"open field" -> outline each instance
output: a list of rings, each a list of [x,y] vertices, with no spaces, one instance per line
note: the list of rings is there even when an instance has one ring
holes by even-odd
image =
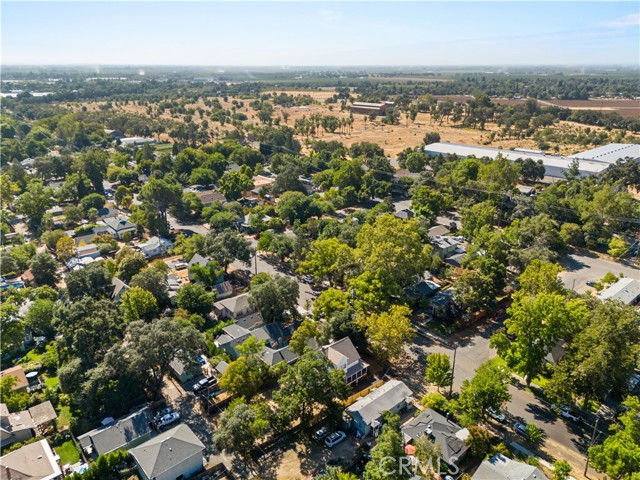
[[[427,132],[438,132],[443,142],[460,143],[509,149],[518,147],[537,149],[539,145],[532,139],[500,139],[490,142],[488,137],[501,129],[494,123],[488,123],[484,131],[434,121],[429,113],[419,113],[414,123],[402,117],[398,125],[385,125],[378,121],[371,122],[363,115],[354,115],[354,123],[351,130],[348,134],[321,132],[308,140],[338,140],[348,146],[363,141],[378,143],[387,154],[393,157],[406,148],[419,146]],[[313,105],[289,107],[275,106],[273,118],[280,117],[280,124],[293,127],[296,120],[309,117],[316,114],[336,116],[340,118],[349,118],[349,110],[340,111],[340,104],[325,104],[324,101],[335,93],[333,89],[298,91],[289,89],[275,90],[271,93],[284,91],[291,95],[309,95],[319,103]],[[237,112],[247,114],[248,120],[244,123],[259,124],[256,113],[248,104],[252,101],[244,99],[244,108],[238,108]],[[235,127],[229,124],[222,126],[217,122],[209,121],[210,129],[214,139]],[[120,104],[113,108],[132,113],[145,114],[147,107],[130,103],[126,105]],[[559,146],[559,153],[568,155],[585,150],[584,146],[565,144]],[[554,127],[569,130],[583,129],[587,126],[571,122],[561,122]],[[492,99],[497,103],[514,104],[526,102],[520,99]],[[440,96],[436,98],[449,98],[455,101],[469,101],[471,96]],[[232,109],[234,98],[228,97],[226,102],[219,98],[222,108]],[[169,119],[182,120],[182,115],[171,115],[167,109],[160,117]],[[197,103],[185,105],[188,108],[201,108],[208,110],[201,98]],[[74,107],[86,106],[88,110],[94,111],[98,110],[98,103],[85,103]],[[193,115],[193,122],[200,123],[205,116]],[[160,141],[169,140],[168,134],[161,134]],[[286,123],[282,115],[285,111],[290,115]],[[601,129],[591,126],[592,131]],[[298,137],[303,143],[307,139]],[[630,102],[612,100],[609,102]]]
[[[635,118],[640,118],[640,100],[606,99],[591,99],[589,100],[552,100],[538,101],[544,105],[555,105],[568,108],[572,110],[594,110],[606,112],[614,112],[624,117]]]

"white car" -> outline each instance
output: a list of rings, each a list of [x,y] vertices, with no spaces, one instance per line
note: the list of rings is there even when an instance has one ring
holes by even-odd
[[[570,420],[574,421],[579,421],[581,417],[578,413],[573,411],[569,406],[562,406],[560,410],[561,416]]]
[[[325,445],[330,448],[334,447],[336,445],[341,442],[346,438],[346,434],[345,433],[341,431],[337,431],[328,436],[325,440]]]
[[[169,425],[179,420],[180,417],[178,413],[174,412],[169,413],[163,416],[157,421],[156,426],[157,428],[161,428],[165,426]]]
[[[175,269],[178,270],[184,269],[188,267],[188,263],[184,262],[176,262],[174,266]]]

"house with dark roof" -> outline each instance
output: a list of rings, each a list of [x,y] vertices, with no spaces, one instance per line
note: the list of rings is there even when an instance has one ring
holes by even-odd
[[[331,362],[335,369],[340,369],[344,371],[347,385],[357,384],[359,380],[367,374],[369,365],[362,360],[357,350],[349,337],[345,337],[322,348],[322,352]]]
[[[396,218],[408,220],[414,217],[414,212],[409,209],[404,209],[395,213],[394,215]]]
[[[204,445],[187,425],[181,424],[130,450],[131,455],[136,463],[138,471],[142,480],[166,480],[187,479],[203,470],[203,458]]]
[[[132,413],[115,421],[111,421],[104,425],[78,437],[78,440],[84,451],[95,459],[102,454],[106,454],[121,449],[129,449],[147,440],[151,437],[153,430],[151,425],[153,420],[153,412],[148,407],[144,407]]]
[[[124,293],[131,288],[121,280],[116,277],[112,277],[112,282],[113,290],[111,294],[111,299],[115,301],[119,301]]]
[[[118,239],[122,239],[125,233],[131,233],[131,236],[135,234],[137,229],[136,225],[130,222],[128,218],[124,216],[113,216],[115,217],[104,218],[104,222],[108,228],[108,232],[116,238]]]
[[[387,382],[381,386],[372,390],[369,394],[361,398],[346,409],[347,415],[351,417],[351,428],[355,430],[357,435],[364,436],[372,432],[376,433],[381,429],[382,414],[385,412],[398,413],[404,410],[413,403],[413,392],[401,381],[393,379]]]
[[[469,434],[468,429],[461,427],[435,411],[431,409],[427,409],[401,428],[405,444],[411,444],[426,434],[429,439],[439,445],[441,450],[441,457],[443,461],[450,465],[454,464],[459,460],[463,459],[467,453],[469,447],[464,443]]]
[[[57,480],[63,477],[61,469],[58,463],[60,458],[54,453],[46,439],[26,445],[1,457],[0,458],[0,480]]]

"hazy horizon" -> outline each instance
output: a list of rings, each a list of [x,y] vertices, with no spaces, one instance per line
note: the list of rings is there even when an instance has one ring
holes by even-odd
[[[636,2],[474,2],[422,3],[238,2],[9,2],[2,3],[2,66],[142,66],[235,68],[392,67],[426,67],[625,66],[637,66],[640,58],[640,4]]]

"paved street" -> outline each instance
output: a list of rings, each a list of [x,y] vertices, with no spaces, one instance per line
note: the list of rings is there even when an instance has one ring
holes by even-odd
[[[615,262],[601,258],[594,254],[571,253],[562,258],[560,263],[565,270],[559,274],[565,286],[579,293],[584,293],[588,291],[595,293],[596,290],[586,285],[586,281],[600,281],[609,271],[618,276],[621,272],[625,277],[640,278],[640,270],[636,267]]]
[[[298,282],[300,289],[300,296],[298,302],[299,306],[306,310],[310,311],[316,295],[308,284],[301,281],[292,271],[283,269],[283,264],[273,260],[256,256],[250,268],[238,261],[234,261],[231,265],[234,269],[245,270],[250,270],[252,274],[264,272],[273,276],[277,274],[282,275],[287,275],[292,277]],[[248,238],[251,242],[253,248],[257,248],[257,240],[253,238]]]
[[[542,401],[514,381],[514,385],[508,387],[513,398],[506,407],[508,414],[507,426],[511,426],[515,421],[534,422],[546,432],[544,451],[551,455],[565,458],[575,466],[584,465],[585,456],[580,450],[580,444],[590,438],[593,428],[594,417],[577,422],[568,421],[559,417]],[[457,346],[454,379],[454,391],[459,391],[463,381],[472,378],[477,367],[497,354],[489,345],[490,336],[500,327],[500,322],[494,321],[487,324],[478,324],[445,340]],[[453,360],[453,351],[436,340],[419,336],[413,344],[406,347],[409,362],[398,369],[397,375],[403,379],[416,394],[416,398],[420,399],[426,392],[424,388],[424,373],[426,357],[429,353],[447,353]],[[499,430],[525,445],[524,441],[502,426]],[[606,431],[602,422],[599,431]]]

